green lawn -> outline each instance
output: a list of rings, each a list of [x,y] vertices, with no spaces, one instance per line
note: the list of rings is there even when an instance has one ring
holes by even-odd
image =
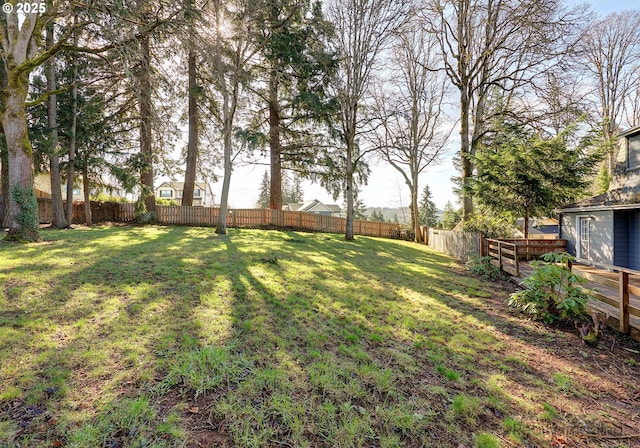
[[[339,235],[231,229],[229,236],[217,236],[212,229],[150,226],[43,231],[44,243],[24,245],[0,242],[0,446],[139,447],[149,446],[326,447],[367,447],[426,446],[443,447],[550,446],[556,437],[572,438],[615,432],[615,411],[585,410],[583,404],[600,399],[589,387],[600,379],[596,370],[583,370],[562,353],[549,352],[546,346],[572,347],[571,334],[547,331],[503,310],[506,293],[498,285],[467,275],[454,260],[413,243],[361,237],[349,244]],[[625,446],[608,444],[595,438],[589,446]]]

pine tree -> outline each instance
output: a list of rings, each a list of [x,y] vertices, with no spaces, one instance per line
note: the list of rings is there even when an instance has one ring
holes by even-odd
[[[458,223],[461,219],[461,215],[460,211],[454,208],[450,201],[448,201],[445,206],[443,213],[442,218],[439,224],[443,229],[453,229]]]
[[[294,166],[303,170],[315,165],[319,123],[325,122],[335,107],[334,102],[328,98],[326,87],[337,65],[337,58],[328,50],[328,41],[332,33],[332,26],[324,19],[321,3],[304,0],[265,0],[256,3],[253,12],[256,48],[260,50],[256,58],[260,61],[256,71],[265,75],[261,82],[264,88],[257,94],[263,105],[268,123],[268,138],[270,161],[270,208],[280,209],[284,201],[283,168]]]
[[[607,192],[611,181],[611,177],[609,174],[608,168],[606,163],[603,163],[596,179],[596,194],[602,194]]]
[[[356,199],[355,203],[354,204],[354,218],[360,220],[368,220],[368,218],[366,214],[366,208],[367,208],[363,201],[360,199]]]
[[[265,171],[260,185],[259,196],[256,205],[257,208],[269,208],[270,181],[269,175],[268,171]]]
[[[523,234],[528,238],[528,222],[530,217],[543,217],[564,202],[577,199],[585,191],[596,164],[601,158],[600,154],[590,155],[583,147],[569,148],[567,143],[571,129],[565,131],[558,136],[551,138],[538,135],[518,124],[502,123],[501,131],[492,138],[489,145],[483,147],[474,160],[479,171],[477,179],[471,184],[472,191],[480,203],[489,207],[496,212],[513,211],[524,217]]]
[[[429,227],[435,227],[437,223],[437,208],[434,202],[431,200],[432,196],[428,185],[424,186],[422,198],[419,207],[419,220],[421,225],[425,225]]]

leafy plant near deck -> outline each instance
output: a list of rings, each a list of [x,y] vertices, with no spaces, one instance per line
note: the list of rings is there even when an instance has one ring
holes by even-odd
[[[493,280],[496,280],[504,276],[500,268],[496,266],[491,263],[492,258],[488,256],[480,257],[476,255],[472,255],[466,265],[467,270],[474,274]]]
[[[512,294],[509,300],[508,304],[530,315],[535,319],[548,323],[558,319],[571,319],[578,320],[583,318],[586,314],[586,306],[589,296],[580,286],[585,280],[578,277],[568,268],[568,262],[576,260],[569,253],[547,253],[542,256],[542,260],[533,261],[534,272],[522,281],[526,289]]]

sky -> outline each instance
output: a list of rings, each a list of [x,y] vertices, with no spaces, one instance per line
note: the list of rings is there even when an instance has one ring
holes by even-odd
[[[392,207],[409,206],[409,190],[400,173],[388,165],[371,163],[371,174],[366,185],[361,186],[359,197],[367,207]],[[450,178],[458,174],[452,163],[452,156],[457,153],[458,131],[453,130],[447,150],[440,163],[427,168],[420,178],[419,183],[421,193],[424,186],[428,185],[432,194],[432,199],[438,208],[443,209],[448,200],[455,205],[458,198],[453,194],[453,185]],[[260,182],[268,165],[255,165],[235,168],[231,180],[229,203],[233,208],[254,208],[257,201]],[[609,13],[633,9],[640,9],[640,0],[594,0],[588,1],[568,0],[568,6],[586,3],[603,16]],[[305,200],[317,199],[323,202],[332,204],[336,203],[342,206],[344,200],[340,197],[337,201],[319,185],[304,181],[303,186]],[[212,183],[212,188],[218,202],[221,189],[221,178],[220,182]]]

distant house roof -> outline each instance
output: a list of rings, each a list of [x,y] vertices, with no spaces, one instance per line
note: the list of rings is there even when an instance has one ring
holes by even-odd
[[[316,213],[324,212],[337,213],[341,213],[341,208],[336,204],[325,204],[316,199],[311,200],[300,203],[290,203],[283,207],[291,211],[296,211]]]
[[[156,188],[169,187],[180,191],[184,190],[184,182],[170,181],[168,182],[164,182]],[[206,187],[205,183],[196,181],[195,184],[198,188],[205,189]]]
[[[559,233],[559,223],[557,219],[551,218],[545,217],[547,218],[534,218],[529,220],[529,227],[528,232],[531,234],[554,234]],[[522,228],[524,224],[524,218],[518,218],[516,221],[516,225],[520,228]]]
[[[635,126],[637,127],[633,127],[625,131],[618,133],[618,136],[621,137],[625,137],[636,133],[640,133],[640,126]]]

